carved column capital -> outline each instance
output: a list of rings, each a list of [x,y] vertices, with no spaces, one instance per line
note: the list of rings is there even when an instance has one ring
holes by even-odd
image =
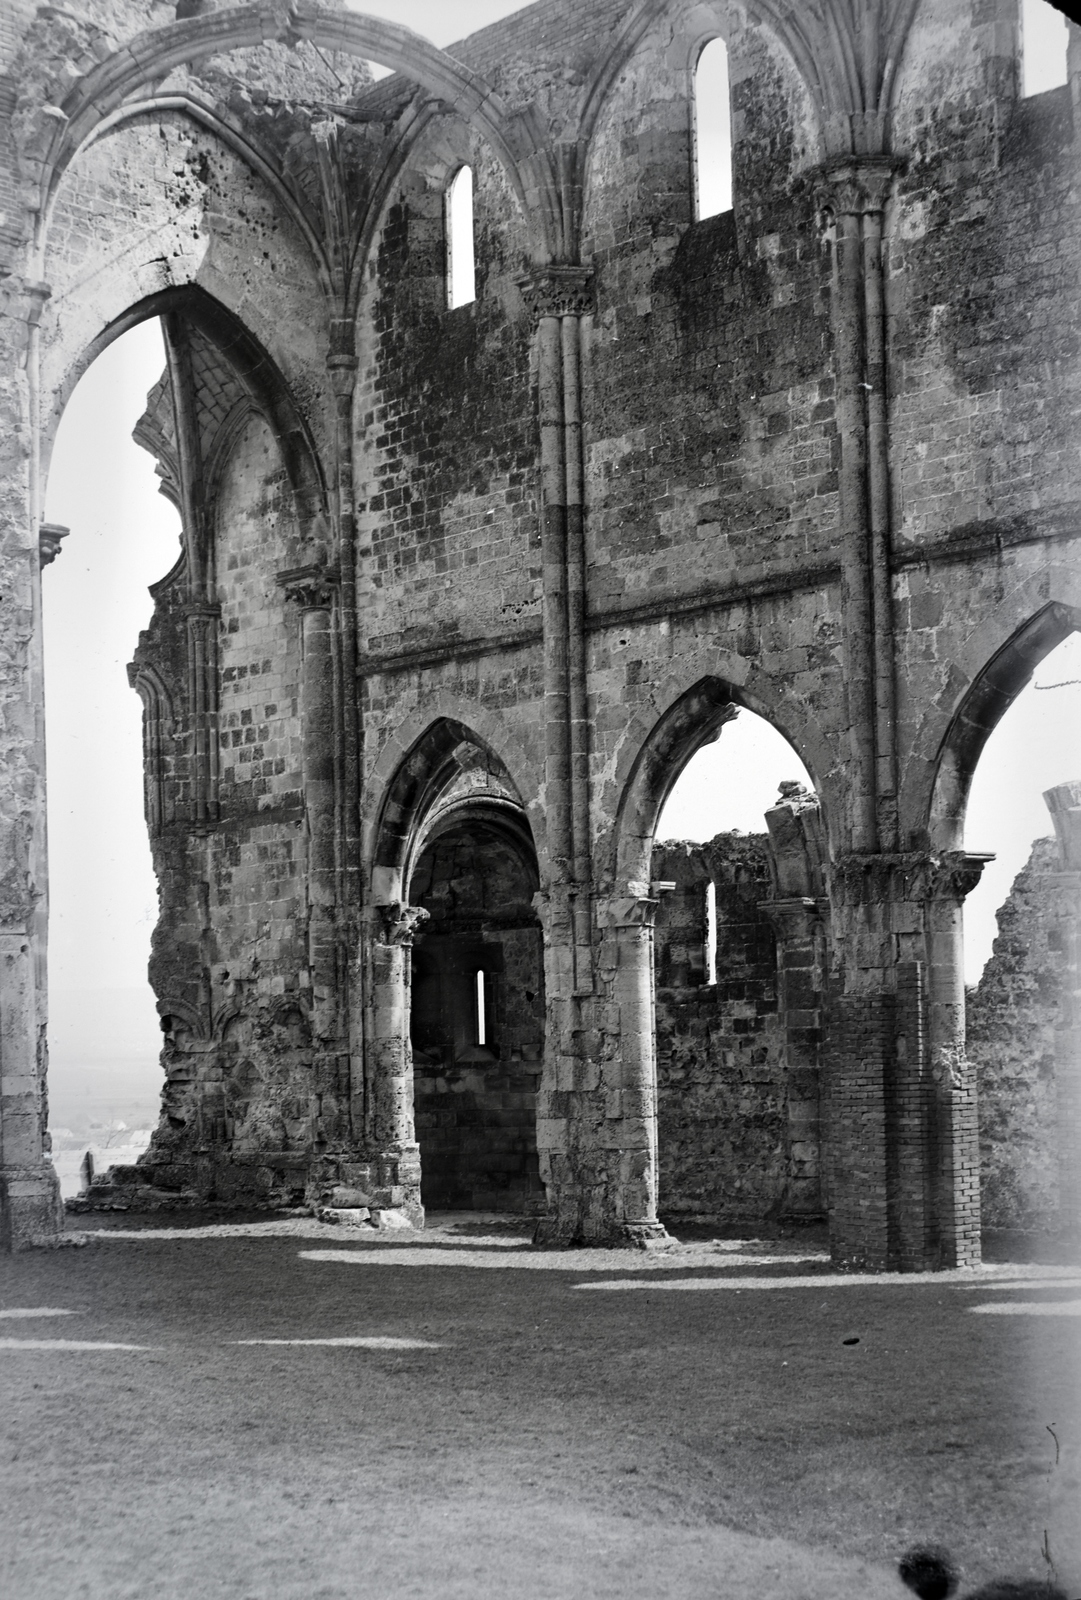
[[[302,611],[330,609],[334,601],[336,590],[336,577],[321,563],[313,563],[284,571],[276,574],[276,580],[288,599],[294,602]]]
[[[816,174],[816,187],[820,205],[827,210],[844,215],[862,215],[884,211],[895,175],[904,164],[892,155],[844,157],[826,164]]]
[[[779,941],[784,944],[797,944],[809,941],[828,914],[828,900],[806,897],[795,897],[758,903],[758,909],[767,916]]]
[[[831,898],[835,904],[851,906],[935,900],[963,900],[978,883],[984,867],[994,855],[954,851],[938,854],[915,851],[891,853],[851,853],[835,862],[830,870]]]
[[[410,906],[400,902],[376,907],[380,920],[381,942],[389,946],[409,947],[425,922],[429,920],[430,913],[424,908]]]
[[[61,541],[69,536],[70,529],[59,524],[42,522],[39,528],[38,543],[40,565],[42,569],[53,562],[61,552]]]
[[[517,280],[517,285],[535,322],[547,317],[582,316],[593,312],[595,303],[594,294],[595,281],[592,268],[579,266],[550,266],[537,269]]]
[[[221,614],[221,606],[217,603],[206,601],[193,601],[188,603],[182,608],[191,631],[196,632],[205,631],[209,624],[220,620]]]
[[[660,899],[645,893],[634,893],[639,886],[631,884],[627,896],[614,896],[598,903],[598,918],[600,925],[612,929],[653,929]]]

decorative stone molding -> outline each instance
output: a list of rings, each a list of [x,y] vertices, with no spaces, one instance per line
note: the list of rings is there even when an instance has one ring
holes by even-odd
[[[44,522],[40,525],[38,539],[40,567],[43,569],[52,563],[61,552],[61,543],[70,533],[70,528],[57,524]]]
[[[951,899],[961,901],[977,886],[984,867],[994,856],[957,851],[938,854],[925,852],[855,853],[842,857],[832,865],[830,872],[832,904],[850,906]]]
[[[795,944],[805,942],[812,938],[817,927],[825,922],[829,913],[829,900],[806,897],[796,897],[758,903],[758,909],[768,917],[777,937],[782,943]]]
[[[624,897],[614,897],[598,903],[598,919],[601,926],[614,929],[623,928],[652,928],[660,903],[659,899],[648,895],[631,895]]]
[[[376,907],[380,920],[381,942],[389,946],[409,947],[424,923],[428,921],[430,913],[422,908],[399,903]]]
[[[535,271],[517,280],[517,285],[535,322],[547,317],[583,316],[591,313],[595,307],[595,281],[592,269],[574,266],[552,266]]]
[[[890,155],[846,158],[826,164],[816,174],[816,190],[822,210],[835,214],[858,215],[883,212],[888,200],[894,177],[903,167],[903,162]]]
[[[333,605],[336,593],[336,578],[323,563],[317,562],[280,572],[276,576],[276,580],[288,599],[296,604],[302,611],[328,609]]]

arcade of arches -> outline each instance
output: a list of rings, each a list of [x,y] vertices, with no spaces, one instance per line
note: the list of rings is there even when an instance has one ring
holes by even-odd
[[[45,849],[39,579],[63,532],[40,524],[51,443],[68,394],[98,350],[140,319],[161,318],[168,364],[137,430],[183,520],[182,559],[160,582],[129,672],[144,709],[147,817],[162,900],[149,969],[164,1030],[162,1119],[148,1153],[111,1185],[143,1203],[291,1201],[419,1224],[427,1207],[511,1208],[536,1218],[538,1239],[647,1242],[664,1236],[657,1209],[746,1220],[828,1217],[835,1259],[876,1268],[969,1264],[980,1252],[978,1111],[961,976],[961,906],[985,859],[964,849],[965,798],[985,740],[1042,658],[1081,623],[1080,31],[1072,25],[1066,86],[1021,97],[1017,0],[759,0],[540,0],[447,51],[342,5],[84,0],[77,13],[9,0],[0,19],[0,1192],[5,1245],[53,1238],[62,1220],[47,1149]],[[789,785],[754,836],[658,847],[657,820],[676,775],[740,708],[766,716],[802,758],[815,792]],[[1050,1025],[1045,1115],[1063,1131],[1057,1215],[1077,1221],[1078,791],[1052,796],[1058,850],[1032,868],[1054,885],[1061,1007]],[[731,92],[731,209],[699,217],[695,197],[695,66],[710,39],[724,39]],[[473,187],[474,297],[448,294],[448,189],[468,169]]]

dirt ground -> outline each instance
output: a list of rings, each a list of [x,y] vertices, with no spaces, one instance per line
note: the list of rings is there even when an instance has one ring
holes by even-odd
[[[513,1225],[461,1215],[423,1233],[371,1236],[298,1219],[243,1223],[124,1216],[80,1218],[88,1246],[0,1259],[0,1594],[8,1600],[535,1600],[729,1600],[901,1600],[896,1556],[916,1540],[946,1543],[964,1568],[963,1592],[995,1574],[1048,1575],[1045,1546],[1070,1597],[1081,1596],[1081,1266],[1000,1263],[972,1272],[914,1278],[838,1276],[811,1236],[757,1242],[695,1238],[665,1252],[536,1251]]]

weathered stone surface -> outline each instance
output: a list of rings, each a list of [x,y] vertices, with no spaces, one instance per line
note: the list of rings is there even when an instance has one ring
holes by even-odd
[[[1079,1118],[1077,1005],[1081,919],[1081,857],[1076,848],[1081,784],[1062,785],[1045,796],[1056,824],[1056,837],[1037,840],[998,917],[999,933],[980,981],[967,998],[967,1050],[975,1065],[979,1092],[982,1207],[985,1224],[992,1228],[1075,1234],[1081,1222],[1078,1204],[1081,1182],[1077,1131]]]
[[[657,1207],[829,1217],[837,1259],[875,1267],[973,1262],[979,1253],[977,1106],[960,979],[961,902],[980,865],[962,852],[965,797],[986,736],[1041,657],[1080,623],[1078,34],[1067,89],[1019,100],[1015,9],[974,0],[788,4],[542,0],[444,53],[339,5],[173,8],[136,0],[92,0],[78,15],[13,0],[0,20],[0,1146],[7,1238],[34,1236],[56,1210],[16,1174],[48,1187],[39,523],[51,443],[66,397],[96,351],[134,319],[161,317],[169,363],[139,430],[182,514],[184,557],[161,582],[130,672],[145,709],[147,815],[163,902],[150,965],[164,1027],[163,1119],[130,1189],[235,1204],[322,1204],[341,1186],[419,1224],[423,1201],[544,1210],[546,1239],[656,1240]],[[786,795],[767,817],[773,853],[735,867],[700,850],[663,873],[696,895],[707,863],[732,908],[729,989],[703,993],[690,921],[651,890],[655,823],[675,772],[742,707],[768,717],[800,751],[816,796]],[[710,35],[726,37],[733,85],[733,209],[694,219],[693,68]],[[473,172],[478,296],[448,308],[446,190],[463,164]],[[477,971],[495,990],[492,1040],[465,1037]],[[398,69],[372,84],[369,58]]]

